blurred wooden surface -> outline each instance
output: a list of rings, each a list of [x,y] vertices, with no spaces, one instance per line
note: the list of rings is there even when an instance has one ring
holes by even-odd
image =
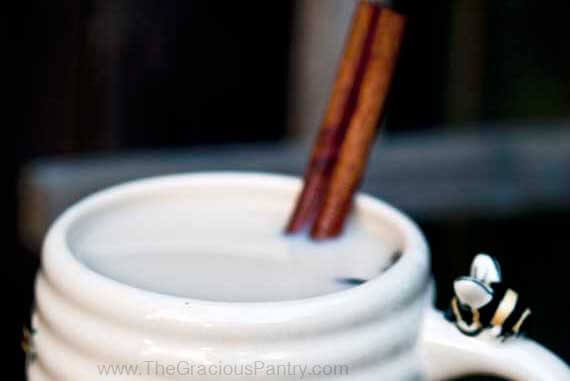
[[[440,220],[455,215],[492,218],[507,217],[531,210],[550,210],[570,207],[570,121],[557,124],[545,124],[539,128],[490,128],[483,132],[453,133],[449,130],[389,136],[375,146],[362,189],[389,202],[420,220]],[[20,229],[25,242],[35,248],[39,247],[44,233],[49,225],[59,213],[72,203],[93,192],[115,184],[143,177],[197,171],[230,170],[274,172],[301,176],[306,163],[308,147],[283,143],[263,143],[173,151],[165,150],[126,152],[116,154],[84,155],[39,159],[29,165],[23,170],[20,182]]]

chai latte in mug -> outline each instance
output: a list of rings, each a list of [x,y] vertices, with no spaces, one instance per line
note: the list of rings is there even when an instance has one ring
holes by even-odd
[[[293,300],[328,294],[358,285],[377,276],[388,268],[399,256],[397,244],[384,239],[386,226],[366,222],[366,218],[353,214],[341,238],[320,242],[312,242],[303,235],[287,236],[282,233],[291,206],[255,191],[247,196],[228,197],[226,192],[213,202],[211,193],[192,192],[180,190],[166,197],[141,196],[111,204],[81,218],[68,235],[67,240],[74,254],[93,271],[127,285],[158,293],[201,300],[231,302],[257,302]]]

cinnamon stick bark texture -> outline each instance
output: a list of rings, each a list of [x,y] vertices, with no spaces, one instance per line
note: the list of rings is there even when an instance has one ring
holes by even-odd
[[[351,206],[352,198],[360,183],[368,160],[370,149],[374,140],[375,131],[383,113],[400,50],[405,28],[405,17],[387,8],[383,8],[380,14],[369,59],[359,93],[358,102],[351,119],[340,153],[325,200],[311,232],[311,236],[316,239],[321,239],[337,236],[342,230],[343,225]]]
[[[367,45],[369,45],[373,28],[370,28],[377,18],[378,8],[365,1],[361,1],[358,5],[354,13],[351,27],[340,62],[337,75],[318,135],[311,154],[309,164],[304,177],[304,185],[288,224],[286,231],[292,233],[299,231],[313,221],[322,205],[334,166],[337,160],[341,144],[349,124],[351,107],[357,92],[354,85],[358,82],[357,74],[362,71],[364,51]]]
[[[351,31],[342,57],[338,74],[322,125],[311,155],[309,166],[305,175],[304,186],[287,227],[287,232],[293,233],[314,222],[311,231],[312,239],[322,239],[337,236],[341,231],[350,209],[352,198],[360,183],[374,138],[376,128],[381,118],[393,75],[403,37],[406,17],[390,9],[362,1],[357,7],[353,20]]]

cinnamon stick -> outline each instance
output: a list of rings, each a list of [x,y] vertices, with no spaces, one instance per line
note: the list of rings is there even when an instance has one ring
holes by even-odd
[[[311,231],[311,237],[315,239],[322,239],[337,236],[341,232],[352,202],[353,196],[361,181],[372,144],[374,139],[376,127],[381,119],[398,57],[404,33],[406,20],[404,16],[388,8],[382,8],[374,34],[370,56],[367,63],[363,79],[359,89],[357,103],[352,115],[326,195],[325,199]]]
[[[380,11],[380,8],[365,1],[360,1],[353,16],[352,22],[333,88],[316,141],[313,148],[304,178],[304,185],[286,229],[287,233],[293,233],[302,229],[312,222],[321,208],[325,197],[334,167],[337,162],[341,144],[345,136],[358,96],[358,85],[362,78],[367,59],[366,51],[370,47]]]

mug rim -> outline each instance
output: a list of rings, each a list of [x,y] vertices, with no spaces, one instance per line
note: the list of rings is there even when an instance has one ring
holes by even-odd
[[[208,184],[230,186],[255,185],[295,192],[300,190],[302,180],[291,176],[254,172],[221,171],[217,172],[200,172],[153,177],[132,181],[104,189],[89,196],[68,208],[51,226],[45,239],[42,251],[42,267],[40,277],[58,293],[89,310],[117,316],[124,315],[121,319],[135,319],[168,321],[179,324],[204,321],[233,322],[251,323],[257,321],[270,322],[280,322],[325,311],[332,311],[341,306],[351,305],[354,313],[366,309],[366,303],[388,308],[395,305],[408,295],[425,291],[429,278],[429,249],[422,232],[408,216],[386,203],[369,195],[359,193],[355,199],[355,205],[387,220],[398,229],[403,241],[402,255],[388,270],[361,285],[348,289],[311,297],[290,300],[242,302],[213,301],[165,294],[132,286],[113,279],[90,268],[74,254],[68,244],[67,235],[73,224],[83,216],[119,198],[185,184]]]

